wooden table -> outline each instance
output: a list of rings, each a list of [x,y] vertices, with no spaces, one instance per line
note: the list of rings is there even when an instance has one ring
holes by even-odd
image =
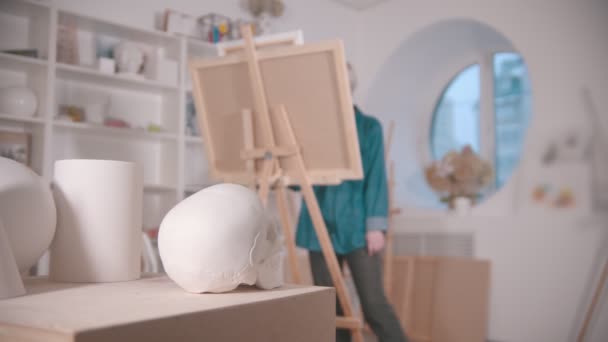
[[[193,294],[185,292],[166,277],[156,276],[128,282],[90,284],[54,283],[44,278],[32,278],[25,281],[28,295],[0,301],[0,341],[70,341],[81,342],[104,341],[143,341],[147,342],[166,341],[333,341],[335,337],[335,290],[330,288],[287,285],[277,289],[265,291],[250,287],[242,287],[233,292],[221,294]]]

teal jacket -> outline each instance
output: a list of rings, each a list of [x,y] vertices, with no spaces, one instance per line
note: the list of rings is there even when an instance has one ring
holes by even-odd
[[[366,246],[365,233],[370,230],[380,230],[385,231],[388,227],[388,196],[385,166],[382,126],[378,120],[361,112],[359,108],[355,107],[356,124],[360,148],[364,176],[363,180],[346,181],[334,186],[313,186],[314,190],[336,253],[342,255]],[[315,232],[306,204],[303,203],[297,227],[296,242],[299,247],[314,251],[322,251]]]

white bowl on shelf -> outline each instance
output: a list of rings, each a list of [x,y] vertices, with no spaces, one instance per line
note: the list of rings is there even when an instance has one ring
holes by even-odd
[[[20,87],[8,87],[0,88],[0,113],[16,116],[31,117],[35,115],[37,109],[38,103],[36,96],[31,90],[25,87]]]

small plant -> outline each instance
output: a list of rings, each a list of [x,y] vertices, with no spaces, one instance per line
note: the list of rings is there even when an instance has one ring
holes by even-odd
[[[451,151],[445,155],[442,159],[436,161],[429,166],[425,168],[425,178],[433,190],[440,194],[442,202],[448,203],[451,209],[453,207],[453,200],[459,197],[465,197],[470,199],[474,203],[484,188],[490,184],[493,178],[493,171],[491,165],[482,159],[467,145],[460,151]]]

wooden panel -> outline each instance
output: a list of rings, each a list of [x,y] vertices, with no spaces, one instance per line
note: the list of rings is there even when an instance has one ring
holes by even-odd
[[[413,335],[422,336],[431,336],[433,325],[433,310],[435,274],[435,260],[430,258],[415,258],[415,277],[413,283],[413,290],[412,313],[410,331]]]
[[[396,256],[393,262],[392,289],[389,298],[408,336],[412,341],[453,342],[484,342],[487,335],[489,310],[490,264],[486,261],[466,258],[402,256]]]
[[[313,184],[335,184],[346,179],[359,179],[363,177],[359,151],[359,145],[342,44],[339,40],[259,51],[257,55],[267,101],[271,111],[272,121],[276,124],[276,106],[284,104],[302,152],[307,171]],[[220,59],[194,60],[190,64],[193,76],[194,96],[201,127],[206,137],[211,173],[213,177],[235,182],[246,183],[249,177],[240,154],[243,147],[241,110],[255,108],[246,60],[239,55],[231,55]],[[269,145],[268,135],[264,133],[262,122],[254,111],[253,118],[255,148]],[[296,179],[295,163],[282,161],[286,184],[293,184]],[[287,138],[284,132],[274,125],[274,134],[280,146]],[[260,176],[262,164],[256,163],[256,174]]]
[[[489,311],[489,305],[490,269],[489,262],[460,258],[441,258],[437,265],[437,277],[434,288],[433,314],[434,318],[433,333],[433,342],[486,342]]]
[[[409,325],[407,321],[408,313],[408,306],[406,305],[407,281],[408,268],[410,264],[409,262],[410,258],[402,257],[394,257],[392,271],[393,269],[391,292],[387,294],[390,302],[393,306],[396,313],[399,316],[402,327],[405,331],[409,331]]]

